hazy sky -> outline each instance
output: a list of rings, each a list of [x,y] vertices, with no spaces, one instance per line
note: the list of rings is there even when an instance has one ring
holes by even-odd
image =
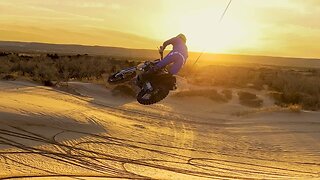
[[[229,0],[89,0],[0,0],[0,40],[25,41],[94,45],[118,46],[122,47],[155,49],[164,40],[176,35],[181,32],[187,35],[189,49],[195,51],[204,51],[223,53],[235,53],[303,57],[315,57],[320,58],[320,0],[233,0],[231,5],[222,23],[218,23],[220,17]]]

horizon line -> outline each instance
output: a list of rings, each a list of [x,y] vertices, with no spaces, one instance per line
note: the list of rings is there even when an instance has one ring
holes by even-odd
[[[28,41],[24,41],[6,40],[0,40],[0,42],[19,43],[30,43],[41,44],[56,45],[75,46],[94,47],[116,48],[120,49],[135,50],[140,50],[157,51],[157,49],[149,49],[147,48],[143,49],[139,48],[123,47],[117,46],[99,45],[82,44],[64,43],[60,43],[44,42]],[[199,54],[204,53],[202,54],[217,55],[232,55],[237,56],[235,55],[242,56],[256,56],[261,57],[280,58],[301,59],[320,60],[320,58],[314,57],[303,57],[285,56],[267,55],[256,54],[252,54],[238,53],[239,54],[231,53],[218,53],[210,52],[202,51],[204,52],[196,51],[189,51],[189,53],[197,54],[198,53]]]

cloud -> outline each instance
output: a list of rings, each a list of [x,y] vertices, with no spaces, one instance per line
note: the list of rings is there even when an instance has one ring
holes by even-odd
[[[121,9],[121,5],[116,3],[112,3],[100,2],[96,2],[92,1],[94,2],[78,2],[77,4],[73,4],[71,5],[70,3],[70,6],[75,6],[79,8],[107,8],[115,10]]]
[[[319,19],[320,15],[320,10],[318,11],[313,11],[305,12],[297,11],[293,9],[277,8],[264,8],[257,12],[257,20],[265,23],[274,24],[280,26],[294,25],[312,28],[320,28],[320,23]]]
[[[111,9],[117,10],[122,8],[121,7],[119,4],[113,3],[109,6]]]
[[[60,21],[65,20],[69,21],[73,20],[90,21],[104,21],[104,19],[88,15],[84,13],[78,13],[70,11],[67,10],[67,9],[51,7],[52,6],[44,6],[31,3],[29,4],[27,3],[25,4],[21,3],[23,4],[18,4],[14,6],[15,5],[11,4],[6,5],[6,8],[2,9],[1,10],[0,18],[11,18],[15,21],[19,20],[19,19],[23,20],[27,22],[31,20],[51,20],[53,21],[58,20]]]
[[[154,48],[161,43],[155,40],[134,34],[111,30],[91,27],[74,29],[68,29],[56,27],[55,28],[49,27],[38,27],[31,25],[5,25],[0,27],[0,40],[32,41],[52,43],[92,45],[111,46],[120,47],[139,48],[143,49],[150,48]]]
[[[299,4],[303,6],[309,7],[312,6],[310,7],[314,7],[316,8],[320,6],[320,1],[318,0],[291,0],[294,2]]]
[[[101,2],[83,2],[85,3],[81,3],[77,4],[78,7],[85,8],[102,8],[106,7],[106,4],[105,4]]]
[[[320,29],[314,29],[306,28],[298,26],[290,25],[292,26],[287,26],[282,28],[270,27],[266,28],[259,39],[259,44],[258,48],[253,47],[247,48],[239,48],[238,52],[246,52],[256,54],[265,54],[279,56],[305,57],[314,58],[319,58]]]

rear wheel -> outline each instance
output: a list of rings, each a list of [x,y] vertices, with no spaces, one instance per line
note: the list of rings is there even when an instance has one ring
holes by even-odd
[[[138,94],[137,97],[137,101],[141,104],[146,105],[150,105],[159,102],[165,98],[166,98],[169,93],[169,89],[165,87],[161,86],[157,87],[153,87],[155,88],[151,91],[146,90],[142,89]]]

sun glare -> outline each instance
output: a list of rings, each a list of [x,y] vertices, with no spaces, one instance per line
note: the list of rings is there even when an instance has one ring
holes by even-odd
[[[223,52],[221,53],[230,52],[236,49],[251,46],[254,40],[257,36],[257,33],[253,31],[250,24],[243,22],[238,19],[226,18],[221,22],[219,22],[219,15],[220,14],[216,13],[221,11],[215,11],[211,9],[206,9],[208,10],[203,10],[194,14],[191,14],[181,19],[179,29],[185,33],[189,38],[190,36],[188,43],[191,49],[198,51],[217,52]]]
[[[251,32],[248,26],[244,26],[237,22],[228,21],[230,22],[216,23],[212,22],[212,23],[203,24],[202,28],[200,27],[191,27],[186,30],[186,34],[190,37],[189,45],[190,43],[192,49],[203,50],[209,52],[230,52],[237,48],[251,45],[249,39],[253,39],[256,33]]]

